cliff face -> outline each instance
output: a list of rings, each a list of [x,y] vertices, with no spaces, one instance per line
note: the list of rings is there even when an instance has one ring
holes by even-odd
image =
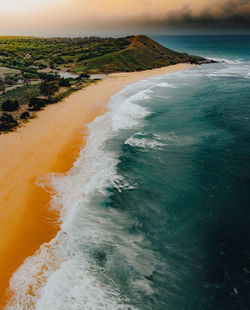
[[[191,56],[187,54],[183,53],[179,53],[164,47],[151,39],[143,35],[139,36],[135,36],[127,38],[130,44],[124,49],[99,57],[88,60],[85,64],[86,70],[90,72],[102,72],[107,73],[121,71],[130,71],[143,70],[157,68],[165,66],[172,65],[179,63],[189,62],[198,64],[207,61],[203,58],[198,56]]]

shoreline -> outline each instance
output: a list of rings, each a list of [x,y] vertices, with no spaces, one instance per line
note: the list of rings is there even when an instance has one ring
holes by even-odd
[[[60,227],[58,212],[50,209],[51,195],[35,183],[37,179],[50,173],[65,173],[70,169],[77,158],[80,150],[84,147],[87,135],[87,125],[97,117],[105,113],[107,104],[111,96],[121,90],[127,85],[137,81],[190,68],[191,64],[179,64],[176,65],[139,72],[112,74],[107,78],[100,81],[72,94],[61,102],[48,106],[37,114],[37,117],[15,131],[4,135],[0,135],[0,159],[2,164],[0,172],[0,210],[1,214],[0,225],[0,275],[1,279],[0,292],[0,307],[4,307],[7,297],[5,293],[11,276],[27,257],[32,255],[42,244],[51,240],[56,234]]]

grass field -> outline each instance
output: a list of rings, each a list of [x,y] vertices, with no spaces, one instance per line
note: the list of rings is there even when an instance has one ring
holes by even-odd
[[[22,71],[6,67],[0,67],[0,76],[11,75],[20,74],[21,72]]]

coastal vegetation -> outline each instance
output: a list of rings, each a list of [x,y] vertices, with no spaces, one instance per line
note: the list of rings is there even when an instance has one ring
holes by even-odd
[[[4,73],[10,79],[21,77],[25,79],[35,79],[39,77],[39,72],[48,72],[51,70],[63,70],[82,73],[103,73],[119,71],[134,71],[137,69],[150,69],[180,62],[198,62],[204,60],[203,58],[173,51],[166,48],[145,36],[141,35],[122,38],[100,38],[96,37],[80,38],[46,38],[24,37],[0,37],[0,67],[0,76]]]
[[[0,111],[0,131],[10,131],[21,123],[21,121],[34,117],[34,113],[43,109],[46,105],[58,102],[69,95],[73,92],[86,87],[90,83],[95,81],[81,78],[73,79],[69,78],[65,79],[56,74],[48,74],[42,73],[38,82],[39,83],[20,86],[3,93],[0,97],[0,103],[2,114]],[[10,112],[7,114],[4,112]]]
[[[18,124],[18,123],[11,114],[7,113],[3,113],[0,117],[0,131],[6,131],[11,129],[12,128],[17,126]]]
[[[77,64],[87,59],[98,57],[111,53],[122,50],[127,47],[130,43],[126,38],[115,39],[111,38],[99,38],[95,37],[83,38],[46,38],[24,37],[0,37],[0,64],[4,67],[24,71],[27,78],[33,78],[38,77],[39,70],[53,69],[62,67],[70,69],[74,67],[79,67]]]
[[[4,111],[8,111],[10,112],[18,110],[19,106],[19,104],[18,100],[11,100],[7,99],[9,100],[4,101],[2,105],[2,110]]]
[[[198,64],[207,60],[197,56],[191,56],[185,53],[180,53],[166,48],[145,36],[131,36],[123,38],[101,38],[97,37],[79,38],[46,38],[24,37],[0,37],[0,105],[2,112],[0,120],[0,131],[9,130],[17,125],[23,119],[31,118],[33,113],[40,110],[48,104],[54,103],[59,101],[73,92],[91,83],[91,74],[119,72],[129,72],[146,70],[186,62]],[[11,113],[6,115],[5,111]]]

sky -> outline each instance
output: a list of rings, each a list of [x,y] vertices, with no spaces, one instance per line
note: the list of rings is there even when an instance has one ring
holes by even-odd
[[[136,34],[207,34],[214,33],[218,34],[227,33],[250,33],[250,0],[0,0],[0,10],[1,14],[0,23],[0,35],[26,35],[49,36],[86,36],[90,35],[113,36]]]

